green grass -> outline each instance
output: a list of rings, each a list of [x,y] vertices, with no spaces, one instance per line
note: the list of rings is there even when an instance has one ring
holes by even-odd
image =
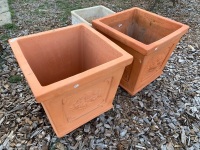
[[[8,0],[9,10],[11,14],[11,18],[15,17],[14,16],[14,11],[11,6],[13,1],[14,0]]]
[[[11,23],[7,24],[6,23],[3,27],[8,30],[14,30],[18,28],[15,24]]]
[[[8,40],[9,39],[9,35],[7,34],[1,34],[0,36],[0,40],[3,42]]]
[[[82,0],[78,0],[74,3],[75,2],[71,1],[57,0],[56,3],[57,7],[64,12],[62,16],[60,16],[60,21],[64,22],[69,19],[67,18],[69,17],[72,10],[78,9],[82,8],[81,1]]]
[[[7,24],[3,26],[5,28],[9,30],[14,30],[18,28],[14,23],[10,23],[12,24]],[[9,10],[11,14],[11,18],[12,20],[15,14],[14,13],[14,11],[11,6],[13,1],[14,0],[8,0]]]
[[[39,5],[37,9],[34,10],[34,13],[38,15],[43,17],[47,14],[46,10],[48,10],[49,4],[47,1],[43,3],[44,4]]]
[[[19,75],[15,75],[13,76],[12,76],[8,79],[10,83],[16,83],[21,81],[22,79],[23,78]]]
[[[9,32],[12,31],[13,31],[13,32],[17,30],[18,28],[16,25],[11,23],[12,24],[6,24],[1,27],[5,28],[7,31],[8,32],[1,33],[0,36],[0,41],[2,41],[2,43],[9,41],[7,40],[11,38]]]

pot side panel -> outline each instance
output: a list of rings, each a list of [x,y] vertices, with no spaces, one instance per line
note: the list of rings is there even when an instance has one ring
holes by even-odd
[[[82,86],[76,93],[76,90],[72,91],[70,95],[67,94],[69,93],[63,93],[61,96],[54,99],[48,100],[42,103],[42,104],[49,119],[56,133],[59,137],[64,135],[70,132],[85,123],[96,117],[100,114],[108,110],[112,107],[112,100],[108,100],[108,94],[109,94],[113,78],[114,77],[109,77],[109,78],[93,81],[94,84],[89,83],[90,86],[86,85],[82,85]]]

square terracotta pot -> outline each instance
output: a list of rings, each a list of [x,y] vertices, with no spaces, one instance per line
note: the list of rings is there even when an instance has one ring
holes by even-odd
[[[187,31],[189,27],[183,24],[163,17],[147,11],[137,8],[133,8],[103,18],[97,19],[92,22],[93,27],[105,35],[117,44],[134,57],[134,61],[131,65],[127,66],[123,75],[120,85],[132,95],[136,94],[136,93],[142,89],[162,74],[162,71],[166,64],[172,52],[176,46],[180,39]]]
[[[32,90],[37,102],[41,103],[58,137],[63,136],[73,130],[113,107],[111,105],[124,70],[127,65],[131,64],[133,57],[127,53],[114,43],[87,25],[80,24],[80,25],[71,26],[22,37],[9,40],[10,44],[18,62]]]

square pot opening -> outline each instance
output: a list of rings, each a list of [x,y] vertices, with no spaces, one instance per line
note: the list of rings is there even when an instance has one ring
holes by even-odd
[[[102,40],[90,30],[83,26],[76,26],[69,28],[64,28],[56,30],[51,31],[44,34],[38,34],[24,38],[19,39],[18,42],[23,54],[34,73],[42,87],[70,77],[103,64],[122,56],[120,52],[114,50],[114,48],[108,44],[103,40]]]
[[[101,22],[121,32],[130,37],[147,45],[148,45],[156,41],[161,39],[174,32],[182,27],[181,25],[171,21],[158,16],[136,8],[130,11],[126,11],[106,18],[100,19]]]
[[[93,7],[88,8],[84,9],[77,10],[73,11],[78,15],[85,20],[90,23],[92,23],[92,19],[93,20],[104,17],[112,13],[115,13],[110,10],[102,6],[95,6]]]

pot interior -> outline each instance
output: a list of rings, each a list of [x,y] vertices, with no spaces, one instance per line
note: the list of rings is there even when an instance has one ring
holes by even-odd
[[[112,47],[108,43],[101,39],[91,31],[83,26],[78,26],[71,28],[66,28],[61,30],[57,30],[43,34],[38,34],[20,39],[18,42],[24,56],[35,75],[42,86],[45,86],[70,77],[103,64],[122,56],[122,54],[117,51]]]
[[[129,36],[130,37],[147,45],[161,39],[177,30],[182,27],[181,25],[176,23],[154,15],[150,13],[148,13],[139,9],[131,9],[133,10],[123,12],[123,13],[113,15],[107,18],[103,19],[100,20],[100,21],[113,28]]]

